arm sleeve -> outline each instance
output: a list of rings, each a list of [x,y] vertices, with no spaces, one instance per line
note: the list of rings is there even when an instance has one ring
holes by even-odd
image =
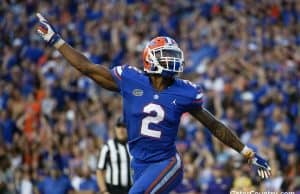
[[[122,66],[117,66],[110,70],[114,80],[115,80],[121,93],[125,90],[125,87],[135,82],[138,75],[142,74],[142,71],[137,68],[133,66],[128,65],[124,65]]]
[[[106,164],[108,159],[109,150],[107,145],[104,145],[101,150],[99,157],[98,163],[97,165],[98,169],[103,170],[106,168]]]
[[[191,101],[188,106],[188,109],[191,110],[202,108],[203,103],[203,99],[204,95],[201,88],[199,87],[201,86],[197,86],[194,91],[192,97]]]
[[[122,90],[121,84],[124,79],[123,75],[126,67],[126,65],[122,65],[124,66],[117,66],[110,70],[112,75],[118,86],[119,90]]]

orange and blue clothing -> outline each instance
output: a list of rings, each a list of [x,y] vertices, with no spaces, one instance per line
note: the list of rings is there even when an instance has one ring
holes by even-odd
[[[180,158],[177,153],[175,145],[181,115],[194,109],[202,107],[203,94],[200,88],[189,81],[175,78],[173,84],[161,91],[155,90],[152,85],[148,76],[134,67],[126,65],[113,68],[111,72],[118,86],[120,93],[123,98],[123,113],[128,132],[128,138],[129,150],[133,157],[131,164],[134,172],[134,184],[129,193],[142,193],[149,191],[148,193],[162,189],[162,193],[167,192],[181,182],[182,176],[182,167]]]

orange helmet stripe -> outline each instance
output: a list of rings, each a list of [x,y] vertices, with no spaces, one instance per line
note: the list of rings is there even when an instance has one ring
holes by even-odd
[[[164,46],[165,45],[168,43],[165,37],[156,37],[158,38],[154,38],[150,43],[148,47],[151,49],[153,49]]]

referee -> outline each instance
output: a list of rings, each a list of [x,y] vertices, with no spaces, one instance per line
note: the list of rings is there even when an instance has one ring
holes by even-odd
[[[98,185],[100,189],[101,194],[127,194],[129,190],[132,183],[131,178],[130,159],[130,155],[128,150],[127,139],[127,133],[125,124],[121,116],[117,121],[114,131],[115,137],[114,139],[109,139],[106,144],[102,147],[99,158],[98,164],[97,175],[97,179]]]

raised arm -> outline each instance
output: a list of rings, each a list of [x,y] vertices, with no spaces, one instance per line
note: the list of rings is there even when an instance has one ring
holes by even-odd
[[[70,64],[83,74],[91,78],[102,87],[112,91],[118,91],[118,87],[109,70],[105,67],[94,64],[90,61],[82,54],[73,48],[65,42],[48,22],[42,15],[38,13],[37,16],[39,20],[37,31],[45,41],[54,46],[65,58]]]
[[[65,43],[58,49],[60,52],[70,64],[83,74],[89,77],[102,87],[112,91],[118,91],[118,89],[117,85],[112,76],[110,72],[106,67],[94,64],[90,61],[82,54],[70,46],[66,43]]]
[[[189,112],[193,115],[193,116],[209,129],[212,134],[225,144],[236,150],[236,151],[240,153],[247,159],[257,168],[258,174],[259,176],[263,178],[267,178],[269,177],[271,173],[271,169],[267,161],[258,155],[251,149],[244,145],[236,135],[225,125],[213,116],[209,111],[204,108],[199,108],[201,109],[196,109]]]

